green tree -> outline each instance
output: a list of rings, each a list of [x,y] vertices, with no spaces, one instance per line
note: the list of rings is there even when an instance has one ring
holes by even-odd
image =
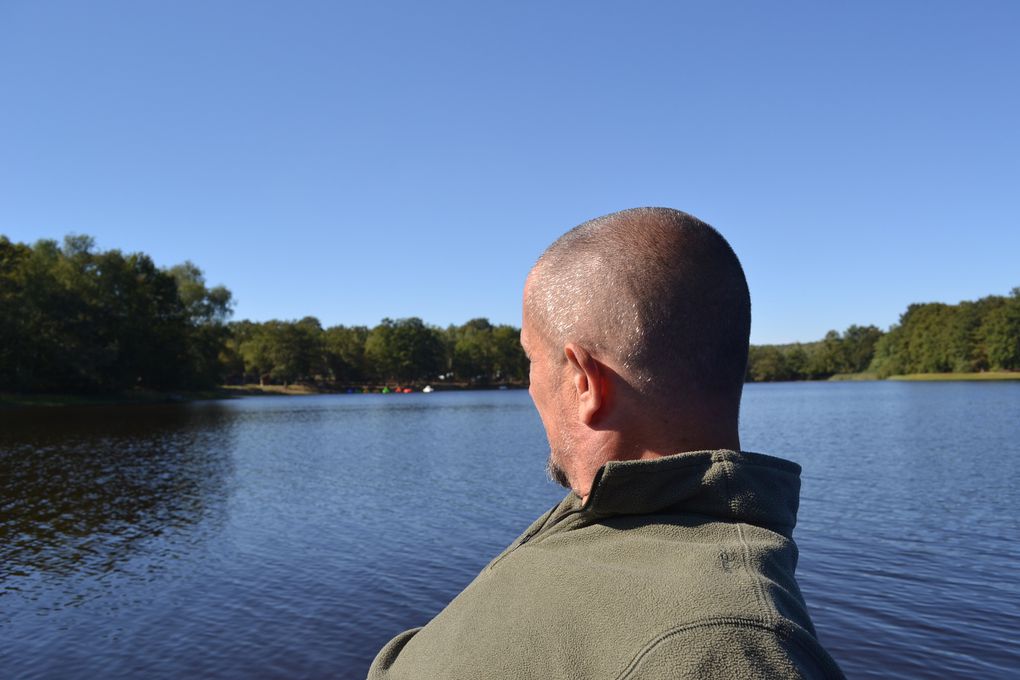
[[[183,307],[187,325],[183,346],[183,354],[189,383],[196,386],[210,386],[223,381],[224,365],[222,354],[231,332],[224,323],[232,314],[232,294],[223,286],[207,287],[203,271],[189,261],[168,269],[168,273],[175,281],[178,297]]]
[[[268,381],[287,385],[297,382],[314,380],[320,370],[326,370],[322,367],[323,357],[321,337],[322,332],[318,320],[313,317],[307,317],[298,322],[270,321],[244,329],[247,337],[239,343],[239,351],[244,363],[246,374],[257,376],[261,385]]]
[[[1020,370],[1020,286],[1012,289],[1010,296],[1002,301],[1002,303],[991,308],[982,320],[979,330],[979,336],[985,349],[988,366],[994,370]]]
[[[307,329],[294,323],[278,322],[270,322],[268,331],[270,356],[272,361],[270,376],[274,381],[287,385],[310,377],[314,358],[314,347]]]
[[[367,364],[365,354],[365,347],[369,332],[365,326],[346,327],[341,325],[329,328],[324,333],[324,341],[327,369],[332,380],[339,382],[358,382],[368,380],[371,373]]]
[[[31,249],[23,244],[13,243],[5,236],[0,236],[0,389],[24,389],[30,380],[29,367],[25,361],[30,352],[31,340],[27,326],[29,322],[26,306],[26,279],[25,264],[32,254]]]
[[[907,373],[906,354],[903,348],[904,333],[899,325],[895,325],[876,342],[874,354],[868,370],[881,378]]]
[[[394,379],[401,382],[430,379],[442,371],[444,363],[444,349],[441,335],[438,329],[425,325],[419,317],[395,320],[386,318],[368,334],[365,346],[365,356],[374,367],[381,379]]]
[[[91,236],[69,235],[61,246],[50,240],[41,240],[31,247],[15,245],[4,239],[0,251],[0,304],[6,309],[0,332],[5,335],[4,350],[0,352],[0,378],[5,386],[23,390],[60,391],[116,391],[138,386],[160,388],[190,387],[202,379],[187,358],[209,323],[190,318],[173,276],[157,268],[149,257],[140,253],[125,254],[118,250],[98,251]],[[216,358],[223,343],[219,337],[207,338],[207,354]],[[229,300],[229,291],[216,289],[220,300]]]
[[[489,382],[495,373],[495,349],[493,339],[493,327],[487,319],[477,317],[457,328],[454,346],[452,367],[458,378],[473,382]]]
[[[254,324],[243,336],[239,335],[238,350],[243,361],[245,376],[254,376],[260,385],[265,385],[274,366],[271,337],[266,324]]]
[[[900,324],[904,336],[903,348],[906,354],[905,360],[907,373],[940,372],[950,372],[955,366],[952,336],[956,322],[956,311],[948,305],[940,303],[910,304],[907,310],[901,317]]]
[[[759,382],[783,381],[792,379],[793,375],[787,363],[786,356],[780,347],[772,345],[752,346],[749,352],[749,375],[752,381]]]
[[[852,325],[844,331],[842,338],[842,354],[844,363],[842,367],[844,372],[857,373],[866,371],[870,365],[875,352],[875,347],[878,341],[883,335],[882,331],[873,325],[864,326]]]
[[[497,325],[492,331],[494,378],[503,381],[524,382],[527,378],[529,373],[529,363],[520,343],[520,329],[509,325]]]
[[[223,324],[232,314],[232,295],[228,289],[223,286],[207,287],[204,274],[201,269],[188,260],[183,263],[172,267],[167,271],[176,282],[178,295],[190,322],[195,325],[210,324]]]
[[[84,302],[67,283],[66,264],[59,246],[54,240],[40,240],[35,243],[21,261],[17,277],[21,288],[18,303],[20,310],[18,317],[21,336],[16,360],[21,378],[15,384],[16,389],[35,391],[78,391],[94,387],[82,383],[72,366],[72,359],[79,354],[80,339],[75,332],[75,326],[85,315]]]
[[[846,365],[842,340],[838,332],[834,330],[830,330],[821,342],[812,347],[808,357],[807,370],[812,378],[824,378],[843,371]]]
[[[214,379],[203,380],[197,375],[189,356],[191,330],[184,307],[178,296],[173,278],[157,268],[148,256],[136,253],[125,256],[118,251],[112,250],[95,255],[92,260],[94,274],[91,288],[92,298],[87,304],[93,325],[93,343],[102,354],[98,364],[92,367],[96,372],[95,382],[113,390],[120,390],[135,386],[168,389],[212,383]],[[219,350],[220,338],[215,338],[209,352],[215,357]]]
[[[793,380],[801,380],[809,378],[808,372],[809,356],[803,345],[798,342],[785,348],[784,352],[783,363],[787,375]]]

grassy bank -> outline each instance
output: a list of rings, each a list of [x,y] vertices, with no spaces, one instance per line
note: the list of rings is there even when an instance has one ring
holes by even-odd
[[[817,380],[834,382],[851,381],[877,381],[882,380],[903,381],[1003,381],[1020,380],[1020,371],[988,371],[980,372],[921,373],[915,374],[894,375],[883,379],[875,373],[843,373]],[[795,380],[787,382],[809,382],[813,380]]]
[[[137,390],[113,394],[65,394],[61,393],[39,394],[0,393],[0,409],[24,407],[53,407],[66,406],[176,403],[204,400],[230,398],[236,395],[224,390],[213,390],[178,392],[162,392],[147,390]]]
[[[944,373],[925,373],[889,376],[888,380],[903,381],[987,381],[1020,380],[1020,371],[989,371],[969,373],[964,372]]]
[[[280,385],[261,385],[257,384],[233,385],[221,386],[222,392],[227,396],[233,397],[248,396],[276,396],[280,395],[297,396],[330,393],[334,390],[326,390],[304,384]]]
[[[365,390],[371,393],[379,393],[387,385],[353,385],[349,386],[313,385],[308,384],[274,385],[247,384],[243,385],[226,385],[212,390],[179,392],[162,392],[146,390],[137,390],[114,394],[25,394],[0,392],[0,410],[22,407],[43,407],[162,403],[177,403],[193,401],[236,398],[252,396],[298,396],[345,393],[350,389],[359,394]],[[499,389],[500,385],[475,385],[468,383],[445,382],[432,386],[437,391],[453,391]],[[527,385],[506,385],[511,389],[525,389]],[[416,392],[420,392],[422,386],[409,386]]]
[[[841,373],[833,375],[826,380],[830,381],[874,381],[882,379],[877,374],[863,372],[865,373]]]
[[[355,393],[379,393],[385,388],[395,390],[394,384],[368,384],[334,385],[293,384],[288,386],[276,385],[261,385],[253,383],[241,385],[225,385],[221,389],[231,395],[238,396],[339,394],[348,393],[349,389]],[[454,391],[507,389],[527,389],[527,384],[484,385],[461,382],[444,381],[430,384],[434,391]],[[421,392],[424,385],[413,384],[404,386],[412,389],[413,392]]]

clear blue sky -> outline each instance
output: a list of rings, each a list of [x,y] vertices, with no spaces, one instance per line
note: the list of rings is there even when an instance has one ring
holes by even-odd
[[[417,316],[440,326],[479,316],[518,325],[520,289],[528,269],[547,244],[569,227],[599,214],[637,205],[667,205],[691,212],[722,230],[744,262],[754,299],[754,343],[811,340],[854,323],[890,326],[910,302],[970,300],[1020,285],[1020,6],[1017,2],[594,2],[135,2],[0,0],[0,232],[19,242],[86,232],[102,247],[149,253],[163,267],[189,259],[236,294],[236,318],[291,319],[314,314],[325,324],[375,324],[383,317]]]

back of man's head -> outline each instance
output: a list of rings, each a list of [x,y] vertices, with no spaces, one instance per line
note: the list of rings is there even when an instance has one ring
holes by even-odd
[[[563,235],[546,250],[532,271],[525,309],[530,321],[549,345],[560,348],[570,341],[578,343],[619,370],[623,378],[652,406],[703,398],[738,408],[746,368],[750,325],[750,297],[742,267],[726,240],[711,226],[686,213],[666,208],[638,208],[605,215],[580,225]]]

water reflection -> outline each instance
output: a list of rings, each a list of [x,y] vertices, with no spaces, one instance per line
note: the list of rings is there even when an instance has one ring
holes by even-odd
[[[41,593],[40,581],[50,577],[73,578],[78,584],[65,590],[72,601],[88,595],[80,590],[102,587],[103,577],[114,572],[148,579],[160,563],[206,539],[222,525],[232,468],[228,442],[232,432],[219,407],[211,404],[198,406],[158,405],[19,411],[0,414],[0,578],[6,594],[17,593],[32,599]],[[144,553],[155,558],[137,560]]]

